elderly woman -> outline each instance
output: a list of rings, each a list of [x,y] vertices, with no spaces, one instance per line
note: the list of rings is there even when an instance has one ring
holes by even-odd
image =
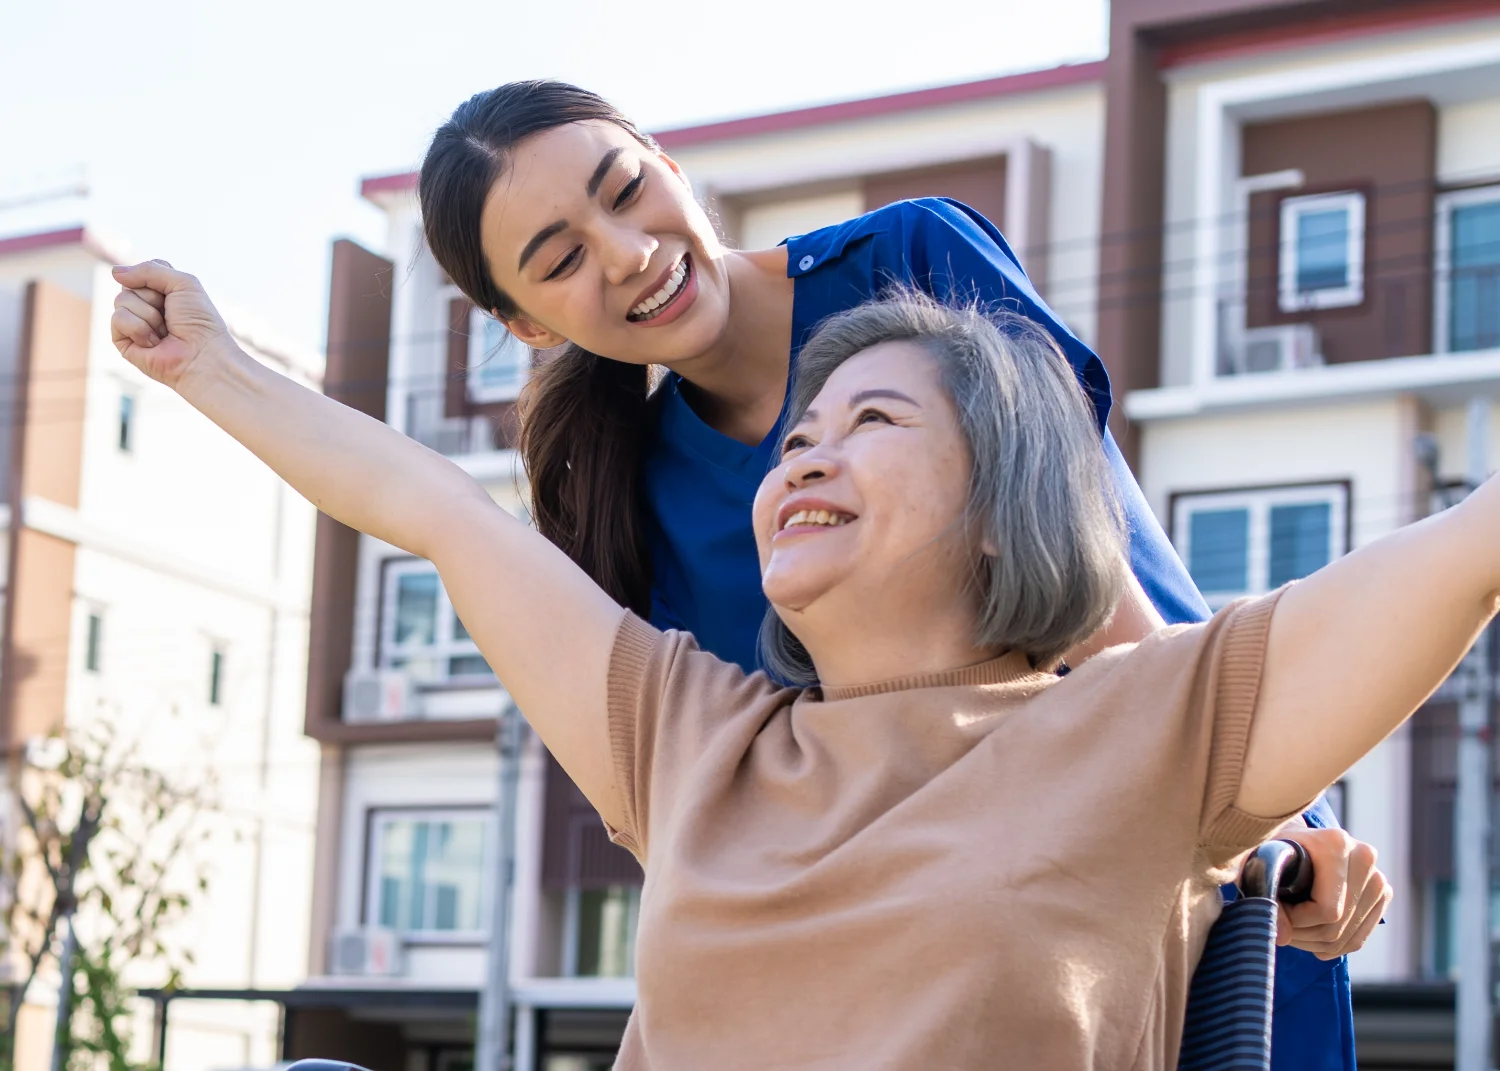
[[[1051,667],[1112,614],[1125,582],[1121,525],[1086,399],[1053,344],[1034,329],[909,297],[837,316],[804,349],[789,433],[755,503],[764,588],[775,613],[765,635],[778,666],[817,684],[780,688],[622,610],[553,545],[506,514],[461,470],[386,427],[282,378],[239,352],[195,280],[154,262],[117,273],[155,312],[122,301],[112,324],[120,351],[238,438],[327,513],[435,562],[469,631],[544,741],[646,870],[636,964],[640,997],[618,1066],[659,1071],[771,1067],[1172,1068],[1189,979],[1236,861],[1399,725],[1448,673],[1492,613],[1500,580],[1500,487],[1491,482],[1457,508],[1370,546],[1271,596],[1236,603],[1205,624],[1173,627],[1100,653],[1061,678]]]

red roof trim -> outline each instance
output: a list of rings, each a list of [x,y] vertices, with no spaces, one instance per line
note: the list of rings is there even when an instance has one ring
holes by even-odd
[[[379,194],[407,192],[416,188],[418,179],[418,172],[407,172],[367,178],[361,182],[361,196],[368,199]]]
[[[1161,46],[1157,65],[1162,69],[1292,48],[1330,44],[1398,29],[1411,30],[1475,18],[1496,15],[1495,0],[1425,0],[1409,7],[1326,16],[1316,21],[1266,27],[1212,36],[1196,41]]]
[[[913,110],[1072,85],[1101,81],[1104,73],[1104,61],[1067,65],[977,81],[905,92],[679,128],[658,132],[654,136],[663,148],[671,149],[708,142],[791,130],[824,124],[892,114]]]
[[[95,251],[83,226],[60,230],[23,235],[0,239],[0,256],[18,254],[44,248],[74,244],[90,243],[90,251]]]

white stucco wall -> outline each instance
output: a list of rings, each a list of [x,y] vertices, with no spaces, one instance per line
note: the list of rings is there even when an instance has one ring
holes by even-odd
[[[994,154],[1028,138],[1051,151],[1049,303],[1086,342],[1095,338],[1099,223],[1101,206],[1104,102],[1101,85],[1090,83],[754,136],[688,146],[671,151],[698,190],[734,195],[816,182],[835,183],[865,174],[944,163]],[[787,203],[785,221],[780,221],[769,206],[754,209],[754,242],[748,227],[741,240],[745,248],[764,247],[792,234],[858,214],[863,205],[835,188],[829,195]]]

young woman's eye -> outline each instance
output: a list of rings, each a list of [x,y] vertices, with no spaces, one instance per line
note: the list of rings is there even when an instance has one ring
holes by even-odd
[[[613,206],[617,209],[624,206],[637,194],[645,179],[644,170],[627,183],[616,198]]]
[[[549,281],[559,277],[575,265],[581,259],[582,253],[581,247],[575,247],[545,276],[543,281]]]

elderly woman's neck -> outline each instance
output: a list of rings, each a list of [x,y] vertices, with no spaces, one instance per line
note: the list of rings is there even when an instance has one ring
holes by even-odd
[[[868,620],[851,629],[846,621],[843,628],[832,627],[825,630],[799,623],[795,630],[814,661],[820,683],[828,686],[847,687],[959,669],[985,662],[1003,652],[974,644],[972,622],[952,619],[951,614],[947,620],[925,622]]]

